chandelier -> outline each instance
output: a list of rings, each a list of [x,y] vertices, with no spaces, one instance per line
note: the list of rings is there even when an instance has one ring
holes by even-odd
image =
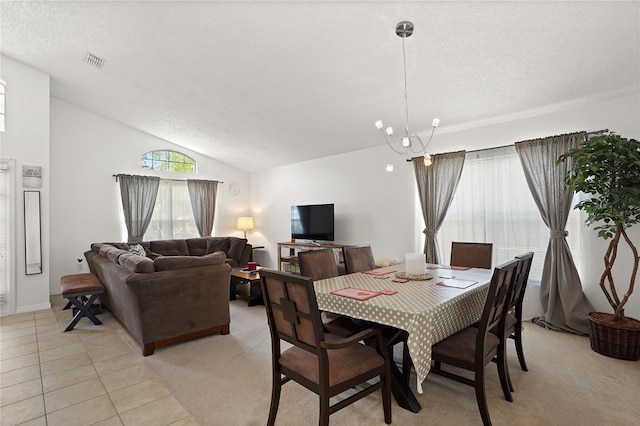
[[[413,34],[414,26],[410,21],[402,21],[396,25],[396,35],[402,39],[403,62],[404,68],[404,89],[405,111],[405,123],[404,136],[398,140],[390,140],[394,133],[392,127],[384,127],[383,122],[379,120],[375,122],[376,128],[380,130],[386,142],[394,152],[401,155],[405,155],[410,152],[414,154],[421,154],[424,158],[424,165],[429,167],[432,163],[431,155],[426,151],[433,137],[436,128],[439,124],[439,119],[433,118],[431,135],[425,144],[417,134],[411,134],[409,130],[409,115],[408,108],[406,58],[405,47],[405,39]],[[388,163],[386,169],[389,172],[393,171],[393,163]]]

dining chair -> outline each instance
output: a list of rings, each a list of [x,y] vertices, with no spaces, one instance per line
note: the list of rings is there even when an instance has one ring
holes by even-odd
[[[519,262],[516,274],[516,281],[510,299],[509,308],[505,320],[505,336],[514,340],[517,354],[522,371],[528,371],[524,355],[522,341],[522,320],[523,302],[533,258],[534,254],[532,251],[515,257]]]
[[[304,251],[298,252],[298,261],[301,275],[312,278],[314,280],[319,280],[334,277],[339,275],[338,267],[335,257],[334,250],[330,248]]]
[[[490,269],[492,266],[492,243],[459,242],[452,242],[451,253],[450,266],[454,266],[478,268]]]
[[[367,246],[343,246],[343,256],[345,263],[346,274],[372,270],[376,268],[375,261],[371,247]],[[382,337],[384,345],[392,352],[395,345],[401,343],[403,344],[402,361],[402,370],[403,380],[407,383],[409,383],[412,364],[407,343],[408,335],[406,331],[389,326],[385,326]],[[368,324],[359,320],[355,320],[352,326],[354,330]],[[329,325],[328,328],[331,329],[339,324],[344,328],[345,325],[338,322],[334,325]]]
[[[364,271],[368,271],[376,268],[375,261],[371,247],[367,245],[368,246],[343,246],[343,256],[345,264],[345,270],[347,274],[355,273]]]
[[[515,275],[519,260],[512,260],[495,268],[492,276],[478,327],[470,326],[432,346],[432,358],[434,365],[430,372],[474,387],[477,402],[484,425],[491,425],[486,398],[485,385],[485,368],[496,356],[500,382],[505,398],[511,402],[512,400],[509,388],[503,349],[504,340],[499,338],[498,329],[506,314],[509,300],[509,296],[515,281]],[[445,364],[473,372],[473,379],[468,378],[443,369],[441,364]]]
[[[318,308],[312,279],[292,273],[263,269],[261,273],[261,284],[272,343],[272,391],[268,425],[274,425],[277,414],[282,385],[293,380],[318,395],[320,400],[319,415],[319,425],[328,425],[330,415],[377,390],[381,390],[385,423],[391,424],[391,378],[388,355],[381,346],[380,339],[381,328],[369,328],[347,338],[325,333]],[[350,390],[350,394],[332,405],[329,399]],[[373,339],[376,343],[374,347],[358,343],[366,339]],[[282,351],[282,340],[292,346]],[[380,380],[373,383],[368,381],[376,378]]]
[[[301,275],[310,278],[315,281],[338,276],[339,273],[333,248],[303,251],[298,253],[298,262]],[[368,327],[354,321],[349,317],[331,313],[323,312],[322,315],[324,322],[325,328],[332,333],[344,337],[351,336]]]

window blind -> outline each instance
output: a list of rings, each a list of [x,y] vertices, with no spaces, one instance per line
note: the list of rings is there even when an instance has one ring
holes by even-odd
[[[550,232],[544,223],[527,185],[519,158],[513,146],[504,147],[471,152],[467,153],[461,178],[454,198],[438,235],[438,241],[443,263],[449,263],[452,241],[481,242],[493,242],[493,265],[498,265],[528,251],[534,251],[534,258],[529,279],[540,280],[544,261],[549,240]],[[566,230],[569,232],[568,242],[576,265],[579,271],[580,249],[578,239],[580,228],[580,217],[577,211],[571,210]]]

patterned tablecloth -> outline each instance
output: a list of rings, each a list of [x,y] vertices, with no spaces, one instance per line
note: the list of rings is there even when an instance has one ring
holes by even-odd
[[[318,306],[322,310],[395,327],[408,332],[408,348],[417,376],[417,391],[422,394],[422,384],[430,369],[432,345],[478,321],[482,310],[492,272],[491,270],[473,268],[465,271],[446,269],[427,269],[434,279],[424,281],[394,282],[395,272],[382,279],[372,274],[357,273],[316,281],[315,287]],[[340,289],[349,287],[377,291],[388,289],[397,290],[397,294],[389,295],[382,294],[363,301],[331,294],[331,291]],[[441,277],[453,276],[457,279],[477,281],[475,285],[462,289],[437,285]],[[404,272],[404,265],[396,265],[384,269]]]

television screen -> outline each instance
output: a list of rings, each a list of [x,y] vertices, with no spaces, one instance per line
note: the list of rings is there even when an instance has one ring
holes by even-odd
[[[319,205],[303,205],[291,207],[291,237],[297,239],[332,241],[334,240],[334,204],[323,204]]]

